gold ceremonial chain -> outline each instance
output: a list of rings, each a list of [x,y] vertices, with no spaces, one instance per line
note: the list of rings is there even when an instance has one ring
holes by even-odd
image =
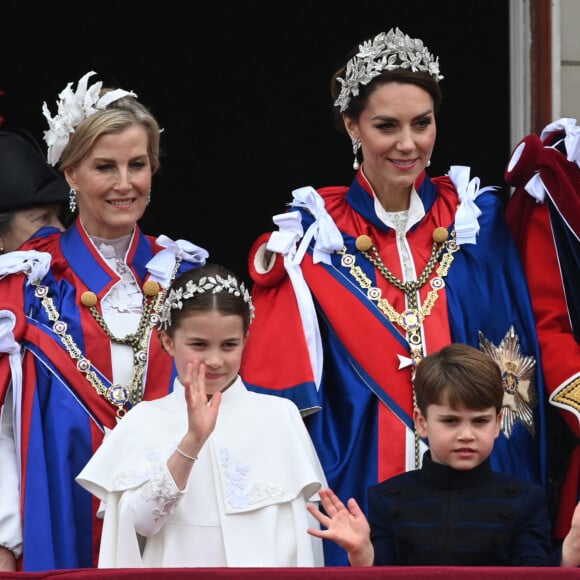
[[[152,297],[158,296],[160,292],[160,287],[158,283],[151,281],[146,281],[143,286],[143,311],[137,331],[122,338],[115,337],[110,330],[104,319],[95,306],[98,300],[97,296],[92,292],[88,291],[81,294],[81,303],[89,308],[91,313],[97,322],[112,341],[121,344],[131,346],[134,350],[140,348],[144,344],[143,335],[147,330],[149,318],[153,308],[153,302]]]
[[[391,321],[405,330],[414,369],[423,357],[421,329],[423,322],[432,311],[440,290],[446,286],[444,280],[454,259],[453,254],[459,249],[454,229],[449,237],[446,227],[437,227],[433,233],[433,244],[430,257],[423,271],[417,280],[405,282],[396,277],[387,267],[382,260],[370,237],[366,235],[359,236],[356,240],[356,247],[377,269],[385,279],[403,292],[407,298],[407,308],[401,313],[397,312],[387,299],[383,297],[381,289],[372,285],[372,282],[357,263],[355,255],[346,253],[346,247],[337,253],[342,254],[341,265],[349,269],[350,274],[367,293],[367,297],[376,303],[381,312]],[[436,275],[430,282],[431,288],[423,304],[419,306],[418,291],[429,279],[438,264]],[[416,467],[419,467],[419,436],[415,431],[415,457]],[[413,388],[413,405],[417,404]]]
[[[113,342],[130,346],[133,351],[133,369],[131,377],[127,385],[116,383],[107,387],[93,369],[91,362],[84,355],[70,334],[67,334],[67,323],[62,321],[52,299],[48,294],[48,287],[42,285],[38,282],[33,282],[35,288],[35,296],[40,299],[49,319],[53,322],[53,330],[59,337],[71,357],[77,361],[77,369],[81,372],[96,391],[100,395],[117,408],[117,417],[122,418],[128,410],[125,406],[129,403],[133,406],[142,400],[144,388],[144,373],[148,358],[148,345],[153,328],[159,324],[160,320],[159,313],[167,291],[163,289],[156,282],[146,281],[143,287],[143,311],[137,331],[122,338],[114,337],[103,318],[96,308],[97,296],[92,291],[84,292],[81,296],[81,303],[88,308],[97,322]],[[173,280],[178,270],[181,260],[177,259],[171,278]]]
[[[434,240],[431,255],[423,271],[417,280],[405,282],[401,281],[386,267],[370,237],[366,235],[359,236],[356,241],[356,247],[378,270],[386,280],[405,293],[407,297],[407,308],[401,313],[397,312],[387,299],[383,297],[380,288],[373,286],[371,281],[360,267],[356,265],[356,256],[346,253],[346,247],[339,252],[342,256],[341,264],[349,269],[350,273],[364,290],[366,288],[368,298],[376,303],[378,307],[389,320],[404,329],[408,336],[407,340],[410,346],[412,358],[416,365],[422,357],[422,349],[421,326],[426,317],[430,314],[437,299],[439,291],[445,287],[444,279],[448,272],[453,260],[453,253],[458,250],[455,238],[455,230],[451,234],[450,240],[446,228],[440,227],[433,232]],[[417,295],[419,290],[427,281],[438,263],[437,274],[430,282],[432,288],[429,292],[423,305],[419,307]]]

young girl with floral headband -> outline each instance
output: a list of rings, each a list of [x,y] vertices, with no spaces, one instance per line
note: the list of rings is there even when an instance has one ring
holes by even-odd
[[[318,524],[305,508],[326,481],[315,451],[297,408],[291,401],[248,391],[238,371],[254,308],[243,283],[228,270],[214,263],[185,273],[175,280],[165,302],[160,338],[163,346],[174,358],[178,374],[173,393],[155,401],[144,402],[132,409],[104,442],[76,480],[98,497],[105,507],[99,567],[278,567],[323,565],[321,540],[308,535],[307,528]]]
[[[20,250],[0,256],[0,400],[2,411],[0,427],[0,569],[32,571],[96,566],[101,522],[95,515],[94,498],[73,480],[101,443],[105,433],[113,428],[126,412],[142,400],[158,398],[171,391],[175,374],[172,358],[161,348],[156,332],[165,293],[175,275],[204,263],[209,253],[187,241],[146,235],[137,225],[152,198],[152,179],[159,166],[160,128],[156,119],[137,99],[134,93],[120,89],[108,90],[99,82],[89,84],[93,71],[81,77],[75,91],[70,84],[61,92],[56,114],[52,117],[45,103],[43,110],[50,127],[45,133],[49,164],[58,166],[68,182],[70,207],[76,218],[66,231],[34,236]]]

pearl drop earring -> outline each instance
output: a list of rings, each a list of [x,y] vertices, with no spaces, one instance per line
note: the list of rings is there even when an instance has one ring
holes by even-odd
[[[358,152],[361,147],[361,143],[360,139],[356,138],[352,138],[352,149],[354,157],[353,166],[354,171],[359,170],[360,164],[358,160]]]

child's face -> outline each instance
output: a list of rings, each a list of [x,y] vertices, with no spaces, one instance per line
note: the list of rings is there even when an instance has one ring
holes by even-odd
[[[165,348],[173,357],[180,380],[184,385],[187,363],[197,361],[205,362],[206,368],[206,393],[212,394],[223,390],[232,384],[237,377],[241,362],[241,358],[245,341],[242,317],[237,315],[224,315],[215,311],[208,312],[192,312],[181,319],[180,326],[175,329],[173,340],[165,333],[161,333],[161,339]]]
[[[415,424],[420,436],[428,439],[432,460],[459,470],[467,470],[472,469],[482,463],[490,454],[501,427],[501,412],[498,416],[494,407],[482,410],[473,410],[465,408],[454,409],[447,404],[432,404],[427,407],[426,418],[417,408],[414,413]]]

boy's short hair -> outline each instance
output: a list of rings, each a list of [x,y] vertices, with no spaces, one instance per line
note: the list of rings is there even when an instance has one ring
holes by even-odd
[[[422,414],[426,415],[427,407],[432,404],[448,404],[455,409],[461,406],[477,410],[494,407],[498,413],[502,407],[504,392],[500,367],[487,355],[474,347],[465,344],[453,343],[436,352],[430,354],[421,360],[417,367],[414,382],[416,404]]]

